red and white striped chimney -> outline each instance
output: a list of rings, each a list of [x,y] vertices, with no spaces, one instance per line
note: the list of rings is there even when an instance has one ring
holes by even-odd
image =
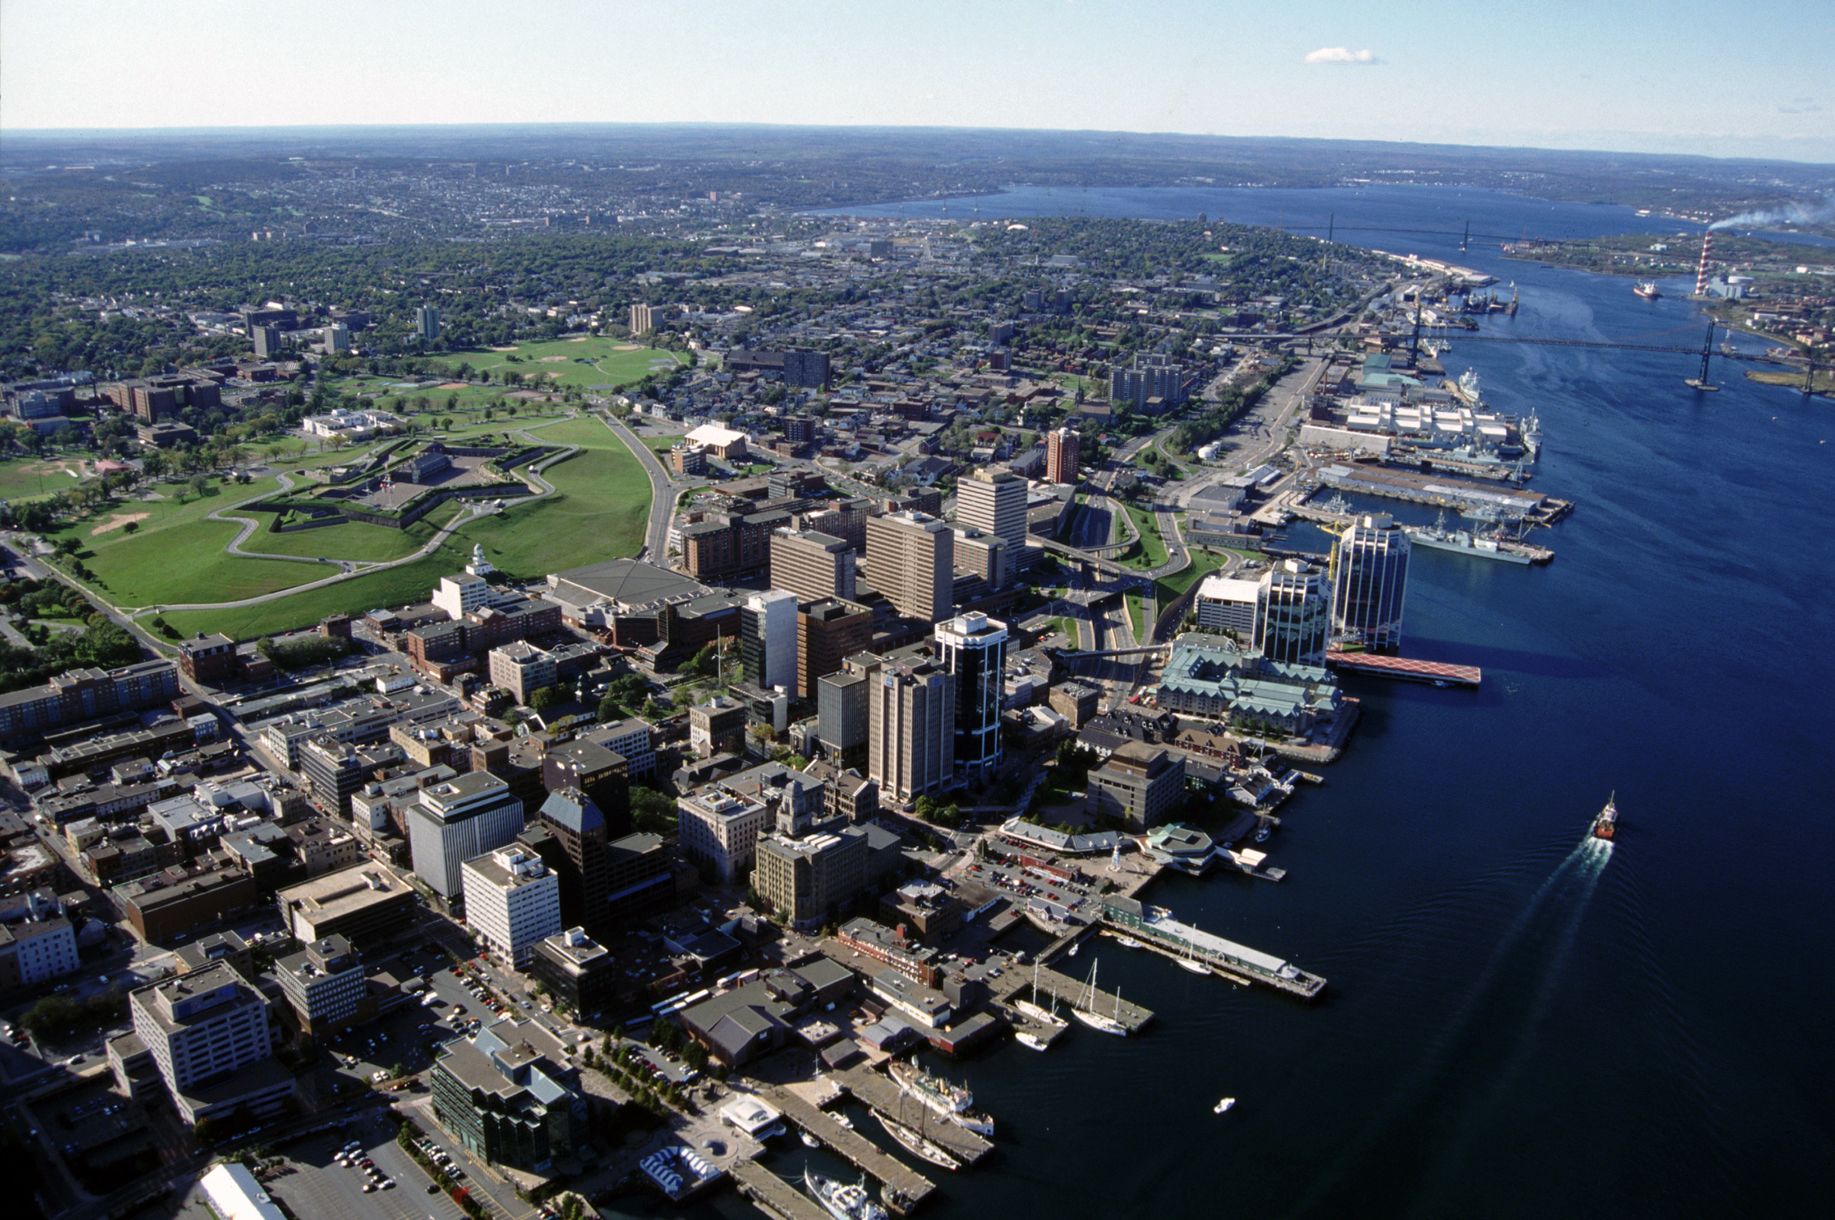
[[[1712,229],[1704,233],[1694,294],[1698,296],[1705,296],[1707,292],[1709,271],[1712,247]]]

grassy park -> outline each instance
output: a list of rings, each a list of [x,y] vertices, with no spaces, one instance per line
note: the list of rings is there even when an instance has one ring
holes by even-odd
[[[606,337],[586,336],[545,341],[520,343],[509,349],[490,349],[450,353],[423,359],[427,370],[457,373],[461,364],[468,365],[472,374],[488,373],[495,382],[511,372],[520,374],[523,385],[586,388],[631,385],[653,372],[692,362],[687,354],[665,351]]]

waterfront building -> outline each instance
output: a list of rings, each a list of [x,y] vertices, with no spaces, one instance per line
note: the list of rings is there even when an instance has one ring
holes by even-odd
[[[1068,427],[1062,427],[1047,434],[1046,471],[1046,481],[1055,484],[1075,484],[1079,481],[1080,435]]]
[[[433,1114],[442,1127],[474,1157],[534,1173],[545,1173],[557,1158],[569,1155],[586,1136],[587,1111],[568,1048],[539,1021],[501,1020],[481,1029],[472,1038],[447,1041],[435,1060],[430,1076]]]
[[[1086,807],[1091,816],[1116,818],[1137,833],[1157,825],[1178,808],[1184,792],[1185,760],[1162,747],[1131,741],[1121,744],[1088,778]]]
[[[1399,525],[1387,514],[1365,514],[1339,536],[1332,553],[1332,626],[1335,636],[1371,651],[1392,652],[1400,648],[1410,549],[1409,539]]]
[[[947,523],[926,513],[903,511],[868,518],[865,572],[869,584],[890,602],[898,614],[930,624],[947,614],[953,606],[953,533]]]
[[[975,780],[988,779],[998,767],[1001,759],[1000,722],[1008,632],[1005,624],[974,611],[937,625],[935,637],[941,661],[955,682],[954,738],[955,764],[965,776]]]
[[[467,923],[488,949],[520,971],[526,966],[536,943],[562,931],[560,880],[536,854],[512,846],[464,862],[462,868]]]
[[[939,792],[951,783],[954,777],[956,704],[955,679],[940,660],[927,659],[877,663],[868,672],[869,735],[868,748],[868,775],[878,786],[882,798],[906,805],[920,796]]]
[[[133,1032],[150,1053],[181,1117],[188,1125],[240,1111],[254,1117],[278,1110],[294,1090],[293,1077],[273,1061],[267,1001],[226,962],[217,962],[201,969],[137,988],[128,994]]]
[[[852,600],[856,595],[856,552],[843,539],[812,529],[780,528],[774,531],[771,542],[769,579],[772,589],[788,592],[801,601],[817,601],[830,598]]]
[[[1302,560],[1285,559],[1263,575],[1257,587],[1254,644],[1269,661],[1294,664],[1323,665],[1330,633],[1330,590],[1323,572]]]
[[[787,690],[795,686],[797,673],[797,597],[795,593],[774,588],[750,596],[740,610],[740,655],[746,678],[766,691],[779,686]]]
[[[450,902],[462,897],[461,863],[509,843],[524,826],[524,803],[512,794],[505,781],[485,771],[468,772],[422,790],[416,803],[408,808],[407,817],[413,870],[434,892]]]
[[[1276,661],[1245,651],[1224,636],[1189,633],[1176,638],[1163,669],[1156,695],[1157,704],[1163,711],[1228,720],[1233,726],[1253,732],[1303,736],[1332,721],[1342,706],[1342,695],[1333,674],[1321,666]]]

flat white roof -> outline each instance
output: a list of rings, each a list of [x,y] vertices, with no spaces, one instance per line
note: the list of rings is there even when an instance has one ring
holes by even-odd
[[[1234,578],[1214,574],[1205,578],[1199,589],[1198,596],[1202,598],[1236,602],[1246,601],[1253,602],[1257,599],[1259,585],[1257,581]]]
[[[699,426],[686,435],[686,439],[692,443],[721,446],[729,445],[746,439],[746,434],[740,431],[729,429],[712,423]]]

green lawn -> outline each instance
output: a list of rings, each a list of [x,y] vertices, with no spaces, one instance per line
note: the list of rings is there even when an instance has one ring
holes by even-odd
[[[1145,599],[1141,594],[1126,594],[1125,600],[1136,642],[1144,642],[1147,636],[1149,624],[1146,617]]]
[[[56,456],[46,458],[24,457],[0,461],[0,500],[20,502],[78,487],[82,480],[71,475],[68,471],[78,471],[88,455],[74,454],[67,458]]]
[[[338,525],[288,532],[258,531],[244,545],[245,550],[316,558],[322,556],[342,560],[384,562],[410,554],[431,539],[439,523],[449,520],[457,509],[442,505],[427,518],[403,530],[359,522],[346,522]],[[253,514],[261,521],[271,519],[272,513]]]
[[[660,456],[665,456],[681,441],[681,437],[671,436],[645,436],[640,438],[647,447]]]
[[[183,636],[220,631],[240,640],[310,626],[335,612],[361,613],[376,608],[393,608],[424,601],[441,577],[459,572],[469,558],[469,545],[459,547],[454,538],[428,559],[252,607],[217,611],[173,612],[164,616],[169,624]]]
[[[668,369],[669,363],[690,364],[689,355],[635,346],[625,341],[598,336],[516,344],[514,351],[465,351],[424,358],[424,366],[431,370],[455,370],[460,363],[469,364],[474,371],[489,371],[494,378],[511,371],[521,373],[525,385],[581,386],[628,385],[636,382],[656,369]]]
[[[252,560],[228,556],[223,549],[238,533],[238,525],[204,520],[209,512],[278,490],[278,481],[269,478],[246,485],[212,483],[209,495],[180,503],[181,485],[161,485],[166,498],[154,501],[126,501],[49,535],[53,539],[72,537],[82,545],[81,557],[114,604],[130,607],[182,601],[233,600],[308,582],[322,574],[307,565],[278,560]],[[136,531],[105,528],[112,522],[141,514]]]
[[[1159,531],[1155,514],[1151,510],[1133,505],[1125,505],[1125,510],[1139,534],[1139,542],[1126,553],[1120,562],[1125,566],[1141,569],[1155,568],[1167,562],[1169,556]]]

